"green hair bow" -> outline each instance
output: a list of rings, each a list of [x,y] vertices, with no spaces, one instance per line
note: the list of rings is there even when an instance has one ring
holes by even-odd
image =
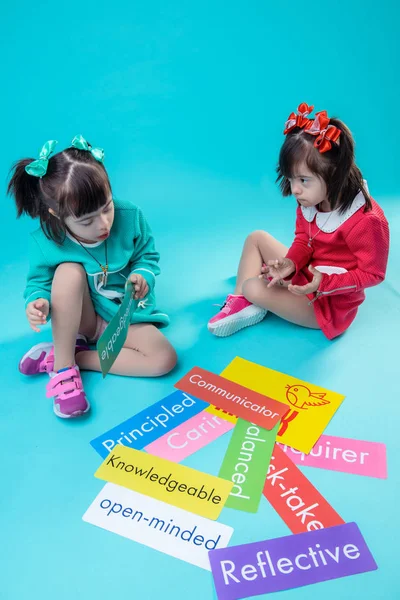
[[[24,168],[29,175],[41,178],[47,173],[48,163],[50,156],[53,152],[54,148],[58,142],[54,140],[48,140],[43,146],[41,150],[39,155],[39,159],[32,162]]]
[[[103,163],[105,154],[102,148],[93,147],[84,139],[82,135],[78,135],[74,137],[71,143],[71,146],[78,149],[89,151],[92,155],[97,161]]]

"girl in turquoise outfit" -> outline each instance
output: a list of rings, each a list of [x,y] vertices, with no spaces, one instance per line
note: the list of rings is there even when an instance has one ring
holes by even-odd
[[[104,154],[103,149],[91,147],[82,136],[76,136],[69,148],[52,156],[56,141],[49,141],[43,147],[38,160],[22,159],[14,165],[8,189],[15,199],[19,216],[25,213],[33,218],[40,217],[40,227],[31,234],[30,265],[25,292],[26,314],[31,328],[38,333],[51,316],[54,343],[41,343],[30,349],[20,361],[19,370],[26,375],[46,373],[50,376],[45,395],[53,398],[55,415],[64,418],[74,417],[87,413],[90,407],[83,388],[80,369],[101,371],[98,353],[86,344],[97,341],[118,309],[124,295],[127,279],[133,283],[138,306],[132,317],[125,344],[110,370],[113,374],[147,377],[160,376],[172,370],[176,363],[176,352],[158,328],[168,325],[168,316],[155,308],[154,280],[159,273],[159,257],[150,228],[141,210],[130,202],[113,198],[110,182],[103,164]]]

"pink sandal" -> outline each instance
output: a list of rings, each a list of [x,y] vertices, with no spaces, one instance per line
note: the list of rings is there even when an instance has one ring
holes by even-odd
[[[53,408],[56,415],[61,418],[69,418],[81,416],[90,410],[90,406],[85,394],[78,365],[76,365],[64,371],[57,373],[49,373],[50,379],[46,387],[46,398],[53,398]]]

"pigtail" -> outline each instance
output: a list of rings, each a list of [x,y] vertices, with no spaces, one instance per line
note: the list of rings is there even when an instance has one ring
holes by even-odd
[[[34,219],[39,216],[41,211],[40,202],[40,179],[32,176],[26,172],[25,167],[36,159],[28,158],[16,162],[11,169],[10,174],[12,173],[7,189],[7,193],[13,196],[15,200],[17,209],[17,216],[19,217],[25,213]]]
[[[335,167],[331,175],[328,195],[332,208],[339,208],[339,212],[345,212],[352,203],[357,193],[362,192],[366,200],[365,211],[371,210],[372,206],[371,198],[365,187],[361,171],[357,166],[355,160],[355,146],[352,134],[348,127],[340,119],[331,118],[329,123],[341,131],[337,144],[333,144],[333,148],[329,151],[334,159],[333,163]]]

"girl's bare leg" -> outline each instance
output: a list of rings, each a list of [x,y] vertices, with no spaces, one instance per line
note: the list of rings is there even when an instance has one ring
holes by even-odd
[[[177,360],[177,356],[175,351],[172,346],[158,328],[151,324],[147,323],[130,325],[126,341],[124,346],[110,369],[110,373],[126,376],[147,377],[154,377],[164,375],[171,371],[175,367]],[[97,351],[81,351],[76,355],[76,360],[79,367],[85,370],[101,371],[100,363]]]
[[[320,329],[316,319],[313,307],[309,303],[307,296],[297,296],[291,293],[286,286],[280,286],[276,285],[267,289],[268,282],[263,279],[254,278],[246,281],[243,285],[243,294],[249,302],[264,308],[282,318],[286,320],[301,326],[316,329]]]
[[[264,279],[259,279],[262,264],[274,259],[286,256],[288,248],[266,232],[260,230],[252,233],[246,238],[238,270],[235,294],[243,294],[249,302],[264,308],[282,318],[299,325],[310,328],[319,329],[314,310],[306,296],[297,296],[288,291],[287,284],[283,286],[276,285],[271,288],[267,288],[268,282]]]
[[[53,337],[55,350],[55,360],[54,371],[77,364],[81,369],[101,371],[98,354],[96,350],[82,351],[75,355],[75,345],[78,332],[83,334],[90,339],[95,334],[97,318],[90,295],[85,271],[82,266],[76,263],[63,263],[57,269],[53,280],[51,304]],[[152,324],[144,323],[130,326],[125,344],[110,370],[114,374],[149,377],[164,375],[175,367],[177,360],[176,352],[162,333]]]
[[[285,256],[288,248],[265,231],[259,230],[251,233],[246,239],[243,249],[238,269],[237,279],[234,294],[243,294],[242,288],[244,281],[251,278],[258,277],[261,273],[262,264],[270,260]]]
[[[54,370],[56,371],[65,367],[69,367],[75,364],[75,350],[76,338],[79,330],[87,335],[93,335],[96,325],[96,315],[90,298],[87,281],[86,274],[82,266],[76,263],[62,263],[56,270],[52,284],[51,307],[52,330],[55,352]]]

